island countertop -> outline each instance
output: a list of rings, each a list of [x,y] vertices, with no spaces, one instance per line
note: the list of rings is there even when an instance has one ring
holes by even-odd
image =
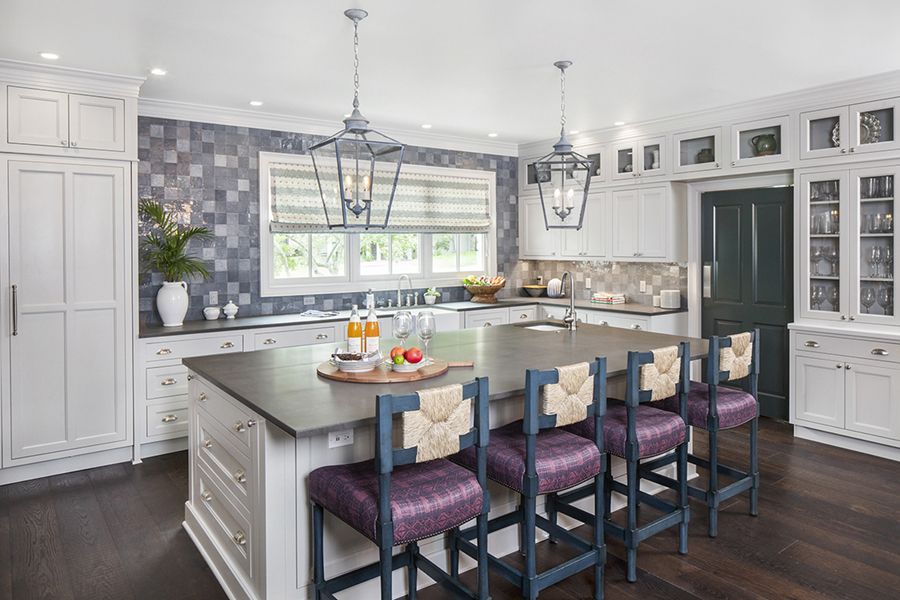
[[[385,393],[410,393],[420,389],[467,381],[477,376],[489,377],[490,401],[521,395],[524,390],[525,369],[530,368],[546,369],[606,356],[608,360],[608,377],[625,374],[627,351],[632,350],[644,351],[690,341],[692,359],[704,358],[708,348],[705,340],[635,330],[583,324],[574,334],[567,331],[535,331],[516,325],[443,332],[436,335],[429,347],[431,355],[452,361],[474,361],[474,368],[454,368],[442,376],[422,381],[394,384],[367,384],[339,382],[322,379],[316,374],[316,366],[328,359],[334,348],[331,344],[191,358],[182,361],[188,368],[290,435],[300,437],[373,423],[375,419],[375,395]]]

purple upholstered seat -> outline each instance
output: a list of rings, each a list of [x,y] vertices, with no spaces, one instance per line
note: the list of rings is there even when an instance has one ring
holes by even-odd
[[[483,501],[482,490],[473,472],[444,459],[424,463],[396,466],[391,477],[391,508],[394,530],[394,544],[398,545],[432,536],[463,524],[481,514]],[[308,483],[311,500],[322,506],[371,540],[375,541],[378,510],[378,476],[372,460],[353,464],[322,467],[310,473]]]
[[[736,427],[748,422],[757,416],[757,403],[752,395],[742,390],[725,386],[718,386],[716,400],[717,413],[719,418],[719,429],[726,429]],[[691,381],[688,397],[688,424],[695,427],[706,429],[709,410],[709,384]],[[660,408],[678,413],[678,397],[672,397],[658,402]]]
[[[678,415],[655,407],[646,403],[638,404],[636,415],[636,429],[639,457],[643,458],[657,455],[675,448],[686,440],[686,425]],[[626,404],[617,400],[610,400],[604,420],[604,445],[607,452],[621,457],[625,456],[627,425]],[[591,418],[579,423],[566,427],[567,430],[589,439],[594,438],[594,423]]]
[[[596,476],[600,471],[600,453],[594,443],[560,429],[553,428],[543,430],[537,435],[535,457],[538,482],[538,493],[542,494],[566,489]],[[525,471],[526,437],[523,432],[523,424],[521,420],[491,431],[488,449],[487,474],[489,478],[513,490],[521,492]],[[474,447],[470,447],[450,458],[474,470],[476,464]]]

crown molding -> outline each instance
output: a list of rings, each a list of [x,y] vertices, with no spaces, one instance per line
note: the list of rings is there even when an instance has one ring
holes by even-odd
[[[145,82],[145,77],[125,76],[96,71],[6,59],[0,59],[0,80],[8,83],[71,92],[82,92],[92,94],[106,94],[123,97],[138,97],[141,84]]]
[[[238,109],[150,98],[139,98],[138,115],[142,116],[181,120],[318,135],[329,136],[341,129],[340,122],[244,109]],[[443,149],[506,156],[518,156],[518,143],[483,140],[445,134],[392,128],[378,129],[382,132],[412,146]]]

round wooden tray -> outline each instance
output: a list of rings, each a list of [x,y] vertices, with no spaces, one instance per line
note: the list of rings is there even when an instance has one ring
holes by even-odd
[[[473,363],[456,362],[452,363],[441,359],[433,359],[432,364],[423,367],[415,371],[407,373],[396,372],[390,369],[387,362],[371,371],[362,373],[348,373],[340,371],[329,362],[323,362],[317,368],[318,375],[326,379],[345,382],[362,383],[377,383],[381,384],[417,381],[437,377],[447,372],[450,367],[473,367]]]

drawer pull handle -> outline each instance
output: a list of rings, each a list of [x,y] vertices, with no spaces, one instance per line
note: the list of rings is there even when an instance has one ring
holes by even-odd
[[[245,546],[247,542],[245,533],[239,530],[232,536],[233,542],[239,546]]]
[[[523,313],[518,317],[521,319],[526,319],[528,315],[524,313]]]
[[[821,347],[819,343],[815,341],[809,340],[810,341],[806,341],[804,345],[809,348],[816,348]]]
[[[876,348],[872,350],[871,349],[871,354],[877,356],[888,356],[889,352],[887,350],[880,348]]]
[[[194,377],[193,375],[189,373],[187,376],[187,380],[190,381],[194,379]]]
[[[201,497],[204,501],[209,502],[212,500],[212,495],[208,490],[204,490],[201,494]]]
[[[257,425],[257,421],[253,419],[248,419],[246,424],[248,428],[251,428]]]
[[[161,383],[162,386],[169,386],[174,385],[177,383],[177,379],[173,378],[165,378]]]
[[[328,334],[322,333],[320,333],[316,335],[316,339],[319,340],[325,340],[329,338]]]
[[[492,325],[492,323],[491,322],[487,322],[485,323],[484,323],[483,327],[491,327]]]
[[[244,471],[239,471],[233,474],[233,476],[236,481],[241,484],[245,484],[247,480],[246,475]]]
[[[229,349],[234,347],[234,343],[230,341],[225,341],[227,342],[222,343],[220,347],[222,349]]]
[[[205,392],[201,392],[198,398],[200,402],[205,402],[207,399],[208,398]]]
[[[178,421],[178,416],[173,414],[169,414],[164,416],[161,420],[164,423],[172,423]]]
[[[641,325],[637,324],[632,324],[631,327],[631,329],[635,330],[639,330],[641,329]]]
[[[156,353],[156,355],[164,356],[165,355],[170,355],[172,352],[172,350],[168,348],[160,348]]]
[[[234,423],[233,427],[234,431],[238,433],[242,433],[246,431],[246,427],[242,421],[238,421]]]
[[[211,440],[209,439],[202,441],[202,443],[203,447],[208,449],[212,448],[213,445]]]
[[[277,340],[273,338],[268,338],[262,343],[265,345],[272,345],[277,343]]]
[[[851,369],[851,365],[849,364],[845,364],[844,367],[846,370],[850,370]]]
[[[608,321],[604,320],[602,321],[600,321],[599,324],[601,326],[608,326]]]

